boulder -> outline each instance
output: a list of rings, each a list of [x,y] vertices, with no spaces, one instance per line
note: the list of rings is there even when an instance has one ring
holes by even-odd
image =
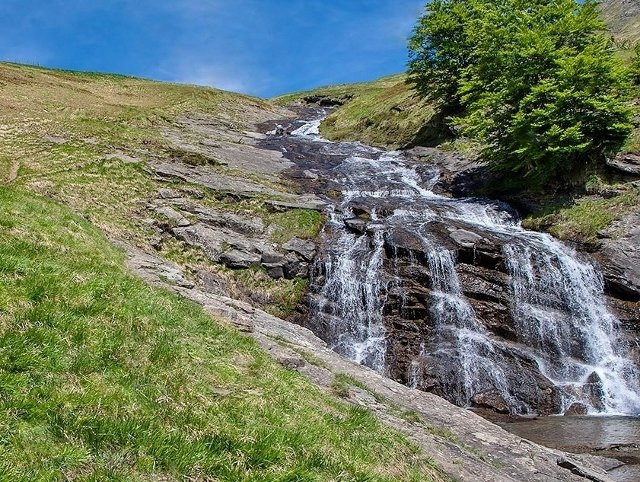
[[[161,235],[155,235],[150,238],[149,242],[152,247],[156,250],[158,251],[162,249],[162,247],[163,239]]]
[[[282,266],[286,261],[285,256],[271,248],[265,248],[262,252],[262,257],[261,262],[264,264],[278,264]]]
[[[285,278],[290,279],[296,278],[299,274],[301,270],[301,263],[297,256],[293,253],[288,253],[285,259],[285,263],[283,266],[283,270]]]
[[[260,254],[246,252],[235,249],[231,249],[222,253],[220,256],[220,262],[232,269],[247,269],[259,265],[261,258]]]
[[[588,414],[588,407],[582,403],[576,402],[572,404],[571,405],[564,413],[565,416],[583,416]]]
[[[265,269],[267,273],[271,278],[276,279],[280,279],[285,277],[283,264],[273,263],[263,263],[262,265]]]
[[[179,192],[173,189],[163,188],[157,191],[159,197],[163,199],[173,199],[181,197]]]
[[[344,220],[344,224],[350,229],[355,232],[359,234],[363,234],[366,232],[368,224],[366,220],[359,218],[348,219]]]
[[[183,190],[185,194],[186,194],[196,199],[203,199],[205,196],[204,192],[198,189],[192,188],[184,188]]]
[[[317,250],[315,243],[313,241],[300,239],[301,238],[294,237],[289,241],[282,246],[282,248],[290,252],[294,252],[301,256],[307,261],[312,261],[315,257]]]
[[[625,174],[640,175],[640,155],[629,153],[622,153],[612,159],[607,159],[607,165],[612,168]]]
[[[191,225],[191,222],[179,212],[169,206],[162,206],[156,209],[156,213],[166,218],[169,222],[171,226],[185,227]]]
[[[486,408],[502,414],[507,414],[511,411],[507,403],[497,390],[487,390],[476,394],[472,397],[471,401],[474,406],[480,408]]]
[[[449,234],[450,238],[459,245],[465,247],[473,247],[483,239],[481,235],[462,229],[457,229]]]
[[[201,248],[209,259],[214,262],[218,262],[222,251],[222,246],[227,237],[222,232],[210,228],[201,224],[197,224],[192,226],[176,228],[172,230],[173,235],[178,239],[183,241],[189,245]]]

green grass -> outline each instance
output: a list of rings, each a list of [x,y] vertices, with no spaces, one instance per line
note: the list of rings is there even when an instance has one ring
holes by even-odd
[[[298,101],[310,95],[318,95],[347,102],[327,117],[321,126],[321,131],[324,136],[332,140],[357,140],[373,145],[397,148],[420,142],[433,142],[438,136],[434,134],[434,128],[425,133],[423,129],[432,119],[434,111],[429,103],[419,98],[415,91],[406,83],[404,74],[381,78],[373,82],[332,86],[275,98],[275,102],[283,104]]]
[[[324,224],[324,215],[318,211],[306,209],[294,209],[279,213],[275,213],[266,217],[267,222],[274,225],[274,229],[272,235],[272,240],[278,243],[285,243],[295,237],[303,239],[313,239],[318,236]]]
[[[272,198],[263,194],[240,200],[223,193],[177,181],[163,182],[154,177],[147,166],[147,161],[166,160],[197,166],[208,165],[213,172],[255,182],[285,193],[289,188],[287,183],[219,164],[217,159],[172,145],[161,133],[169,129],[181,129],[179,119],[186,114],[208,115],[228,129],[227,135],[250,129],[252,124],[276,111],[272,104],[258,99],[207,88],[156,82],[129,77],[54,70],[0,62],[0,180],[52,198],[73,209],[110,236],[128,241],[144,249],[153,250],[148,241],[155,235],[147,220],[156,216],[146,207],[159,188],[170,187],[177,189],[197,188],[202,194],[199,204],[221,211],[261,217],[274,226],[274,240],[284,242],[295,236],[306,238],[315,237],[324,221],[320,213],[302,210],[273,214],[266,208],[265,201]],[[257,274],[224,273],[236,288],[235,293],[244,300],[247,294],[266,300],[263,308],[277,315],[289,314],[302,295],[303,283],[285,280],[273,281]],[[162,252],[186,270],[219,269],[205,257],[179,242],[168,240]],[[114,153],[122,153],[141,162],[129,163],[106,157]],[[198,144],[197,134],[185,132],[193,141]],[[17,178],[11,179],[17,165]],[[246,287],[240,285],[245,281],[251,281]]]
[[[320,392],[296,372],[280,367],[250,339],[217,323],[198,307],[170,293],[150,287],[125,272],[122,254],[85,220],[57,204],[12,188],[4,188],[0,195],[0,480],[226,480],[230,481],[309,480],[427,480],[442,479],[428,459],[397,434],[385,428],[368,412],[348,406]]]
[[[296,278],[292,280],[282,279],[275,280],[269,276],[263,268],[251,268],[243,270],[234,270],[224,269],[218,270],[225,272],[231,286],[232,296],[240,298],[249,298],[255,304],[261,306],[263,310],[277,317],[285,319],[292,315],[300,304],[307,290],[309,281],[302,278]]]
[[[272,105],[259,99],[202,87],[156,82],[130,77],[55,70],[0,62],[0,181],[7,181],[17,161],[18,175],[12,183],[56,199],[91,218],[94,223],[110,234],[134,240],[140,245],[146,244],[139,226],[145,217],[144,200],[153,197],[156,188],[164,186],[140,166],[133,167],[116,160],[106,161],[104,156],[116,152],[122,152],[143,162],[152,159],[171,159],[193,165],[213,165],[221,172],[243,178],[256,177],[251,173],[237,173],[216,165],[217,160],[171,145],[161,134],[162,130],[175,127],[178,119],[185,114],[212,115],[230,129],[245,130],[273,109]],[[52,136],[62,139],[58,145],[50,140]]]
[[[523,221],[523,226],[529,229],[546,230],[559,239],[572,240],[588,244],[597,243],[598,233],[608,227],[616,220],[637,209],[640,204],[640,190],[632,188],[615,197],[607,199],[596,196],[586,196],[569,206],[562,206],[550,205],[533,214]]]
[[[350,386],[356,387],[367,392],[379,403],[388,403],[383,396],[370,389],[366,384],[361,382],[355,378],[347,374],[339,373],[335,375],[334,383],[338,385],[344,386],[348,388]]]

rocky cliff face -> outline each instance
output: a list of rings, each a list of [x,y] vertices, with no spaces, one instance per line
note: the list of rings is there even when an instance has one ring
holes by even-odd
[[[553,328],[553,322],[538,333],[528,333],[525,325],[529,315],[516,306],[515,270],[522,268],[513,258],[530,256],[514,249],[512,236],[463,218],[456,219],[447,203],[423,206],[408,200],[405,209],[433,210],[433,216],[425,215],[420,233],[408,224],[416,219],[398,217],[397,207],[385,200],[384,190],[376,194],[371,178],[379,174],[390,182],[387,192],[393,192],[399,171],[385,173],[385,162],[375,166],[370,177],[367,170],[380,154],[369,152],[365,146],[300,142],[286,136],[265,140],[265,146],[283,151],[296,164],[286,172],[305,192],[317,193],[336,204],[313,267],[311,290],[296,320],[310,328],[342,354],[380,370],[403,384],[441,395],[459,404],[500,413],[583,413],[588,409],[602,410],[603,381],[597,373],[585,374],[586,381],[571,389],[569,395],[540,370],[540,360],[525,346],[538,336],[558,351],[584,357],[578,334],[568,331],[553,338],[543,332]],[[636,366],[640,363],[637,334],[640,312],[634,289],[633,272],[619,255],[633,255],[617,236],[609,262],[605,264],[608,303],[620,320],[622,337]],[[430,187],[437,193],[466,194],[484,177],[483,170],[470,161],[434,149],[407,153],[416,175],[429,184],[434,165],[441,171]],[[559,319],[574,310],[560,280],[529,280],[526,289],[534,291],[523,305],[525,310],[542,310]],[[455,339],[442,331],[469,318],[474,319],[472,328],[483,339],[468,368]],[[554,277],[557,262],[531,256],[531,270]],[[449,269],[459,287],[444,286],[441,271]],[[355,151],[354,169],[344,176],[344,161]],[[353,252],[348,260],[338,260],[335,253],[340,250]],[[338,330],[346,322],[353,327],[348,338]],[[368,319],[358,319],[353,312],[369,312]],[[356,188],[349,184],[363,171]],[[463,381],[465,376],[475,378],[471,386]],[[509,208],[504,205],[496,207],[508,214]],[[489,342],[492,352],[482,353]],[[509,389],[494,389],[497,384]],[[340,283],[339,278],[353,278]],[[571,398],[581,401],[571,405]]]
[[[604,17],[609,25],[612,31],[619,39],[634,42],[640,40],[640,6],[636,0],[604,0],[599,4]]]

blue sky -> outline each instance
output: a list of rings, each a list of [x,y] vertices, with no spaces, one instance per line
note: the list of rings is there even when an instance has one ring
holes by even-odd
[[[426,0],[79,0],[0,0],[0,59],[73,69],[123,73],[162,80],[201,84],[268,97],[274,95],[328,84],[366,80],[404,70],[407,61],[406,40]]]

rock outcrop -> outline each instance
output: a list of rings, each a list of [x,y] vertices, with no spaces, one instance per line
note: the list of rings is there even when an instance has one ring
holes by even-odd
[[[294,237],[281,246],[270,240],[268,230],[261,217],[224,212],[203,206],[183,197],[180,192],[162,189],[158,193],[158,198],[148,204],[148,208],[157,214],[158,219],[151,221],[157,232],[157,245],[161,245],[164,238],[172,237],[201,250],[210,262],[223,265],[233,270],[244,270],[261,266],[272,279],[286,278],[308,277],[310,264],[316,255],[317,248],[314,242]]]
[[[458,480],[489,480],[512,482],[525,480],[534,482],[569,481],[591,481],[610,482],[606,471],[620,465],[617,461],[603,458],[568,454],[529,442],[507,432],[496,425],[435,395],[406,387],[363,366],[346,360],[328,348],[324,342],[307,329],[279,319],[245,303],[192,286],[186,279],[178,266],[126,244],[117,242],[127,253],[127,263],[132,271],[150,284],[169,289],[197,303],[222,322],[227,322],[249,334],[285,367],[301,373],[329,394],[334,394],[333,387],[338,377],[352,381],[341,396],[345,402],[372,410],[385,425],[401,432],[433,459],[437,467],[449,476]],[[492,399],[492,394],[486,394],[478,403]]]
[[[594,410],[601,410],[602,379],[586,383],[569,393],[551,380],[559,380],[550,372],[542,372],[539,354],[529,346],[540,342],[526,326],[528,315],[521,310],[539,310],[543,317],[567,317],[566,325],[572,325],[578,297],[571,299],[571,289],[559,283],[546,290],[540,278],[564,270],[558,277],[571,276],[571,255],[559,254],[565,250],[540,237],[528,247],[534,252],[546,252],[541,258],[517,252],[507,254],[519,232],[503,228],[518,214],[506,204],[473,199],[427,202],[431,194],[424,192],[422,198],[402,193],[419,183],[438,194],[468,196],[493,175],[478,162],[435,149],[414,148],[399,161],[406,169],[393,167],[396,158],[357,144],[319,144],[285,136],[265,140],[264,146],[284,152],[296,164],[286,172],[304,189],[324,196],[334,204],[332,211],[341,224],[326,228],[313,273],[306,320],[300,321],[342,353],[378,369],[399,382],[441,395],[458,404],[498,412],[533,413],[544,415],[562,413],[573,398],[584,401]],[[633,304],[633,286],[623,282],[633,269],[623,264],[612,265],[611,276],[605,270],[611,295],[616,275],[618,291],[627,293],[624,299],[612,297],[610,301],[622,322],[621,328],[632,357],[637,357],[637,327],[632,326],[639,316]],[[498,365],[496,370],[479,366],[461,368],[463,347],[457,346],[456,333],[464,330],[465,318],[488,348],[479,348],[473,364]],[[536,292],[517,307],[513,270],[518,256],[525,256],[534,275],[520,273]],[[559,349],[567,359],[583,357],[578,341],[565,344],[561,340],[575,338],[571,327],[550,342],[549,353]],[[436,265],[451,258],[451,274],[439,273],[445,277],[456,276],[455,286],[442,287],[443,279],[434,280],[434,272],[448,267]],[[341,250],[354,250],[348,259],[341,260],[331,248],[338,243]],[[432,214],[403,216],[404,201],[408,209]],[[588,268],[588,277],[597,292],[598,277]],[[372,316],[351,317],[352,310],[367,310]],[[566,257],[563,267],[553,267],[558,255]],[[476,379],[472,387],[459,379],[470,376]],[[375,348],[369,344],[377,338],[385,339]],[[435,308],[442,299],[443,309]],[[540,340],[549,335],[538,333]],[[526,235],[519,242],[527,244]],[[434,261],[434,254],[444,259]],[[340,234],[346,230],[352,237]],[[447,310],[460,312],[447,315]]]

